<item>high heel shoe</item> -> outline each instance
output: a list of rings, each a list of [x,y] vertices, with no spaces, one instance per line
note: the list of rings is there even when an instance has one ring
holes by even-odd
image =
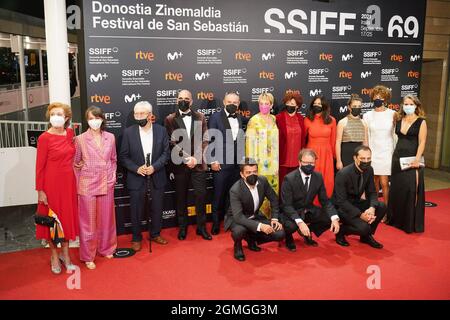
[[[97,267],[96,266],[94,262],[85,262],[87,268],[91,270],[93,270]]]
[[[53,259],[51,258],[50,262],[51,266],[51,270],[53,274],[60,274],[62,270],[61,269],[61,265],[60,267],[59,262],[58,260],[58,265],[56,266],[53,265],[52,261]]]
[[[59,255],[59,259],[65,267],[67,271],[75,271],[76,269],[76,265],[72,264],[71,262],[67,264],[63,256],[61,255]]]

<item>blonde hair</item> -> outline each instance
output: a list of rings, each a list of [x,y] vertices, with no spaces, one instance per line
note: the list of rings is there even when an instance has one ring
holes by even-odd
[[[64,125],[64,128],[67,128],[69,126],[72,116],[72,112],[70,106],[66,104],[59,102],[54,102],[50,104],[49,104],[47,108],[46,114],[46,118],[48,122],[50,118],[51,109],[52,110],[56,108],[60,108],[63,109],[65,117],[69,117],[68,118]],[[51,124],[49,124],[49,129],[51,126]]]
[[[370,96],[372,101],[373,99],[374,101],[374,97],[378,95],[380,95],[385,101],[383,102],[387,105],[390,102],[392,94],[391,95],[391,90],[390,90],[386,87],[382,85],[378,85],[373,88],[373,89]]]
[[[272,106],[274,103],[274,96],[270,93],[263,93],[259,96],[258,101],[258,103],[261,103],[261,101],[269,101],[269,102]]]
[[[413,102],[416,106],[415,113],[419,118],[424,118],[425,120],[425,113],[422,107],[422,104],[418,97],[410,94],[409,94],[405,96],[404,95],[402,102],[398,111],[396,114],[396,118],[398,122],[400,120],[406,115],[403,109],[403,105],[405,100],[408,99],[412,100]]]

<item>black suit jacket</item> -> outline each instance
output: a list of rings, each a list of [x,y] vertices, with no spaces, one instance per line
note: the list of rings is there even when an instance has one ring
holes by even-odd
[[[174,113],[168,115],[165,120],[164,124],[166,128],[169,138],[170,148],[172,152],[177,152],[182,159],[191,156],[196,157],[198,164],[191,170],[198,171],[203,171],[207,170],[207,164],[204,155],[206,147],[207,148],[209,139],[207,132],[207,126],[206,119],[204,115],[191,109],[191,131],[188,133],[182,117],[178,110]],[[183,163],[178,163],[176,164],[171,161],[171,169],[174,172],[182,172],[188,167]],[[195,137],[200,134],[199,141],[195,141]],[[174,135],[175,130],[180,136]]]
[[[377,207],[379,203],[374,183],[374,172],[372,167],[363,173],[363,184],[362,191],[359,190],[358,181],[358,176],[359,174],[354,163],[353,163],[338,171],[335,178],[334,197],[334,202],[340,212],[349,218],[359,217],[361,213],[360,211],[353,203],[361,201],[361,197],[364,191],[365,192],[366,198],[369,202],[371,207]]]
[[[208,122],[208,129],[215,129],[219,131],[222,137],[222,141],[216,139],[214,135],[210,132],[209,136],[210,140],[210,144],[208,147],[208,156],[207,160],[209,164],[217,160],[221,165],[222,169],[234,164],[226,163],[227,155],[234,153],[236,158],[238,161],[245,156],[245,134],[243,128],[242,116],[236,112],[239,129],[236,141],[236,150],[232,135],[230,123],[224,110],[222,110],[211,115]]]
[[[298,168],[292,172],[286,175],[282,184],[281,193],[282,211],[287,218],[291,218],[293,220],[301,218],[302,220],[306,219],[304,214],[305,210],[317,209],[313,204],[313,201],[316,195],[317,195],[322,206],[330,218],[334,215],[337,215],[337,212],[327,195],[322,175],[318,172],[313,172],[310,177],[308,193],[307,191]]]
[[[258,184],[257,186],[259,198],[259,204],[258,208],[254,208],[254,202],[250,191],[246,184],[242,178],[233,185],[230,190],[230,207],[225,218],[224,227],[225,231],[229,229],[233,223],[233,222],[244,226],[256,233],[259,222],[257,218],[263,218],[264,216],[259,210],[266,196],[270,202],[272,217],[272,219],[278,219],[279,211],[278,197],[277,195],[270,185],[266,177],[262,176],[258,176]],[[252,215],[256,219],[249,219]]]
[[[127,169],[127,186],[129,190],[138,190],[144,187],[147,178],[136,173],[139,167],[145,164],[146,160],[143,151],[139,130],[139,126],[136,124],[125,129],[122,139],[121,148],[119,158],[121,165]],[[153,141],[151,165],[155,168],[155,172],[151,175],[154,187],[158,189],[160,188],[164,188],[167,182],[165,167],[170,155],[168,135],[164,127],[158,124],[152,123]]]

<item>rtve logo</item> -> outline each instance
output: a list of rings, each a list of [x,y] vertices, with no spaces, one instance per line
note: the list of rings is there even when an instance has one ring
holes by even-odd
[[[353,79],[352,78],[352,72],[350,71],[345,71],[343,70],[339,72],[339,78]]]
[[[364,88],[362,89],[361,90],[361,94],[364,95],[370,96],[373,90],[372,88]]]
[[[183,81],[183,75],[182,73],[174,72],[167,72],[165,75],[165,80],[170,81],[176,81],[180,82]]]
[[[172,61],[180,58],[184,55],[183,54],[180,50],[180,52],[176,52],[172,53],[171,52],[167,53],[167,59],[168,61]]]
[[[138,60],[143,60],[154,61],[155,57],[155,55],[153,52],[149,51],[144,51],[140,50],[136,52],[135,53],[135,59]]]
[[[262,70],[264,71],[259,72],[259,77],[260,79],[273,80],[275,79],[275,74],[274,72],[270,72],[266,71]]]
[[[103,80],[109,77],[108,76],[106,73],[100,74],[102,73],[97,73],[99,74],[91,74],[89,79],[91,83],[94,82],[98,82]]]
[[[319,60],[323,61],[327,61],[332,62],[333,60],[333,54],[325,53],[321,53],[319,56]]]
[[[109,95],[102,95],[94,94],[96,95],[92,95],[90,98],[91,103],[98,103],[109,104],[111,103],[111,99]]]
[[[198,100],[207,100],[212,101],[214,98],[214,93],[212,92],[206,92],[200,91],[199,93],[198,91],[196,95]]]
[[[285,94],[301,94],[300,90],[296,89],[287,89],[285,92]]]
[[[420,76],[420,72],[411,70],[407,73],[407,76],[410,78],[414,78],[418,79]]]
[[[235,55],[235,60],[241,60],[248,61],[248,62],[252,60],[252,56],[251,53],[247,52],[236,52]]]
[[[399,62],[403,62],[404,58],[403,55],[399,54],[393,54],[390,56],[390,60],[392,61]]]

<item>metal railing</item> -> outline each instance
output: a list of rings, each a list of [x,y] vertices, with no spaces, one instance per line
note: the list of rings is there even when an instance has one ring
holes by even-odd
[[[27,134],[27,130],[40,131],[46,131],[48,128],[48,122],[14,121],[0,120],[0,148],[4,148],[23,147],[29,146]],[[82,131],[81,123],[72,123],[72,128],[74,129],[75,135],[79,135]]]

